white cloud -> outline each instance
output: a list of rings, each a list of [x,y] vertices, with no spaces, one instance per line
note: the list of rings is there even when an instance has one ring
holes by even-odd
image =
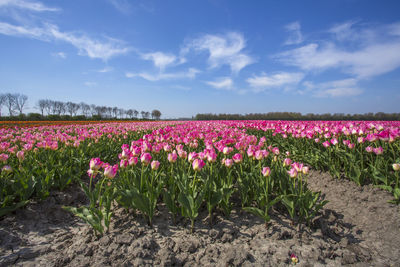
[[[111,67],[106,66],[102,69],[96,71],[100,73],[105,73],[113,71],[113,68]]]
[[[233,81],[231,78],[227,77],[221,77],[215,81],[211,81],[205,82],[209,85],[215,88],[219,89],[232,90],[233,88]]]
[[[184,56],[192,49],[196,51],[208,51],[209,55],[208,62],[211,68],[215,68],[219,67],[223,65],[229,65],[233,73],[238,73],[242,69],[247,66],[255,62],[255,59],[243,52],[246,45],[244,38],[240,33],[232,32],[225,35],[212,35],[208,34],[201,37],[193,40],[186,45],[181,51]]]
[[[93,87],[97,85],[97,83],[95,82],[90,82],[88,81],[83,84],[88,87]]]
[[[66,53],[62,52],[59,52],[51,54],[55,57],[58,57],[64,59],[67,57]]]
[[[358,45],[349,49],[344,46],[340,46],[331,40],[326,41],[321,45],[317,43],[311,43],[276,55],[275,58],[287,65],[296,66],[303,70],[314,71],[323,71],[327,69],[336,68],[344,73],[353,75],[359,79],[365,79],[392,71],[400,66],[400,39],[396,35],[400,30],[400,25],[396,24],[388,25],[374,29],[355,30],[351,28],[353,24],[349,23],[338,25],[329,30],[334,33],[336,38],[342,40],[351,40],[356,41]]]
[[[146,80],[151,81],[167,80],[174,79],[194,79],[196,76],[200,71],[194,68],[189,68],[188,71],[184,72],[168,73],[164,73],[152,74],[144,72],[140,73],[135,73],[127,72],[125,77],[129,78],[140,77]]]
[[[313,96],[318,97],[346,97],[359,95],[364,92],[358,87],[358,80],[353,78],[349,78],[347,79],[337,80],[326,82],[314,84],[314,82],[306,81],[302,84],[306,87],[306,91],[311,91]]]
[[[16,7],[21,9],[25,9],[38,12],[50,11],[51,12],[61,10],[58,8],[54,8],[48,7],[43,4],[40,2],[21,0],[0,0],[0,7],[8,7],[6,6],[12,7]]]
[[[141,55],[142,59],[146,60],[150,60],[154,62],[152,63],[161,70],[164,70],[166,66],[170,65],[175,62],[177,58],[173,55],[160,52],[155,52],[153,53],[149,53],[143,54]]]
[[[297,21],[296,21],[285,26],[286,31],[289,32],[290,35],[284,44],[287,45],[299,44],[303,42],[303,36],[302,36],[300,23]]]
[[[87,56],[91,58],[97,58],[106,61],[115,56],[125,54],[131,49],[125,46],[122,41],[115,39],[108,38],[103,41],[92,39],[84,34],[80,34],[60,31],[57,26],[49,24],[42,28],[27,27],[21,26],[17,26],[2,22],[0,22],[0,34],[32,38],[47,41],[64,41],[76,47],[79,51],[79,55]]]
[[[120,12],[124,14],[126,14],[130,13],[131,9],[131,5],[130,5],[128,0],[108,0],[108,2],[112,4],[114,8],[118,10]]]
[[[294,73],[284,72],[279,72],[274,74],[268,75],[264,73],[258,76],[254,75],[253,77],[249,78],[246,80],[253,89],[257,92],[265,90],[267,88],[272,88],[296,85],[297,84],[304,78],[304,74],[299,72]]]

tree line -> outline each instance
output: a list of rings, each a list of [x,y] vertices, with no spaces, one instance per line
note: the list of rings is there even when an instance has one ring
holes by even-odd
[[[101,106],[82,102],[78,103],[70,102],[56,101],[48,99],[42,99],[38,100],[35,107],[41,113],[30,113],[26,115],[22,112],[25,107],[28,99],[26,95],[15,93],[16,94],[8,93],[4,94],[0,94],[0,117],[2,116],[1,111],[3,106],[7,108],[9,117],[13,119],[39,119],[37,120],[46,119],[52,120],[65,119],[77,119],[81,120],[88,119],[140,119],[139,114],[142,119],[152,119],[159,120],[162,114],[159,110],[155,109],[151,112],[147,111],[138,111],[135,109],[125,109],[117,107]],[[7,119],[3,115],[2,119]]]
[[[363,120],[374,121],[378,120],[395,121],[400,120],[400,113],[387,113],[379,112],[375,113],[355,114],[334,113],[334,114],[329,113],[321,114],[312,114],[314,113],[303,114],[295,112],[271,112],[267,113],[263,113],[237,114],[213,114],[209,113],[203,114],[197,114],[194,119],[197,120],[334,120]]]

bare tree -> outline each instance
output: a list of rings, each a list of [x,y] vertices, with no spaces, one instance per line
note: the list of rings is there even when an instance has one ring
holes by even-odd
[[[92,117],[96,115],[97,113],[97,106],[93,104],[90,105],[90,106]]]
[[[114,108],[110,107],[105,108],[107,109],[107,117],[112,118],[112,113],[113,109]]]
[[[6,95],[4,94],[0,94],[0,118],[1,116],[1,110],[3,105],[5,105],[6,99]]]
[[[124,109],[120,108],[118,110],[119,117],[122,119],[125,114],[126,113]]]
[[[133,114],[133,109],[129,109],[126,111],[126,115],[130,117],[132,120]]]
[[[118,107],[113,107],[112,109],[113,115],[116,119],[118,115]]]
[[[142,119],[144,119],[146,115],[146,112],[144,111],[139,112],[141,113]]]
[[[146,111],[148,112],[145,112],[145,118],[148,119],[150,118],[150,112]]]
[[[137,118],[137,117],[139,113],[137,110],[133,110],[134,117]]]
[[[78,105],[80,105],[80,110],[82,111],[82,115],[84,115],[86,117],[90,116],[89,115],[90,107],[91,106],[83,102],[82,102]]]
[[[153,119],[159,120],[161,116],[161,112],[158,110],[156,109],[152,111],[151,115]]]
[[[67,102],[66,104],[65,102],[65,107],[68,113],[70,113],[70,115],[71,117],[76,115],[76,114],[80,107],[78,104],[71,102]]]
[[[13,116],[14,115],[16,98],[16,94],[7,93],[6,95],[5,93],[5,104],[9,112],[9,116]]]
[[[47,115],[53,114],[51,113],[52,111],[52,106],[54,101],[47,99],[45,101],[45,110],[47,113]]]
[[[15,108],[19,111],[20,115],[23,113],[23,109],[28,99],[28,97],[26,95],[22,94],[15,94]]]
[[[46,108],[47,104],[47,100],[41,99],[37,102],[37,109],[38,107],[40,111],[42,116],[44,116],[44,111]]]

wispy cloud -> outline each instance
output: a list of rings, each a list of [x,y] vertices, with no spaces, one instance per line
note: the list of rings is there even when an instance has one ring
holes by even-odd
[[[113,71],[113,68],[108,66],[106,66],[102,69],[96,71],[100,73],[105,73]]]
[[[120,12],[124,14],[129,14],[132,8],[128,0],[107,0],[112,6]]]
[[[301,31],[301,26],[299,22],[297,21],[296,21],[285,26],[285,30],[289,33],[289,37],[288,38],[285,42],[284,44],[287,45],[299,44],[303,42],[304,39],[303,38]]]
[[[200,71],[194,68],[190,68],[185,72],[165,73],[152,74],[147,72],[135,73],[127,72],[126,75],[127,78],[141,77],[142,78],[149,81],[169,80],[176,79],[194,79],[199,72],[200,74]]]
[[[263,91],[268,88],[273,88],[289,86],[297,85],[304,77],[304,74],[299,72],[292,73],[286,72],[279,72],[269,75],[264,73],[260,75],[255,75],[252,77],[247,79],[248,84],[252,87],[255,92]]]
[[[336,80],[327,82],[319,83],[315,83],[308,81],[302,82],[305,89],[304,91],[300,91],[300,93],[309,92],[315,97],[345,97],[356,96],[362,94],[363,90],[359,88],[358,84],[358,80],[353,78],[347,78],[349,79]]]
[[[64,59],[68,58],[67,57],[66,53],[62,52],[55,52],[57,53],[52,53],[53,56],[56,57]]]
[[[14,7],[22,9],[25,9],[37,12],[41,12],[48,11],[52,12],[56,11],[60,11],[60,9],[58,8],[48,7],[41,3],[41,2],[22,0],[0,0],[0,7]]]
[[[225,35],[211,35],[209,34],[202,36],[187,43],[185,47],[181,51],[184,56],[191,50],[198,51],[208,51],[209,55],[208,61],[210,68],[215,68],[219,67],[223,65],[229,65],[233,73],[238,73],[242,69],[247,66],[255,62],[255,59],[245,53],[243,50],[245,48],[246,44],[244,37],[240,34],[235,32],[232,32]]]
[[[83,84],[88,87],[93,87],[97,85],[97,83],[96,82],[92,82],[88,81]]]
[[[173,54],[168,54],[161,52],[156,52],[152,53],[146,53],[141,55],[142,59],[146,60],[150,60],[153,61],[153,64],[162,71],[164,70],[166,66],[173,64],[177,60],[176,56],[172,55]]]
[[[316,43],[311,43],[276,55],[275,58],[287,65],[298,67],[303,70],[314,71],[321,71],[334,68],[338,69],[344,73],[353,75],[358,79],[363,79],[372,77],[386,73],[400,67],[400,38],[396,33],[400,32],[400,24],[385,25],[385,27],[371,28],[367,30],[352,30],[352,23],[348,23],[341,25],[337,25],[330,30],[338,40],[350,40],[357,41],[358,45],[354,48],[350,49],[344,45],[340,46],[332,40],[325,40],[322,44]],[[378,35],[381,38],[373,38]],[[355,40],[357,33],[359,37]]]
[[[205,82],[209,85],[217,89],[232,90],[233,88],[233,80],[229,77],[221,77],[215,81],[211,81]]]
[[[0,34],[15,36],[32,38],[45,41],[63,41],[69,43],[74,46],[79,50],[79,55],[87,56],[91,58],[97,58],[106,61],[111,58],[120,55],[125,54],[130,51],[130,48],[125,45],[123,41],[110,38],[106,38],[102,41],[90,38],[90,37],[83,33],[80,34],[60,31],[57,26],[50,24],[45,25],[45,27],[40,27],[18,26],[2,22],[0,22]]]

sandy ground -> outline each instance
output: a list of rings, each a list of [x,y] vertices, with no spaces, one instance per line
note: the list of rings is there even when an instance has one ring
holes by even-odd
[[[62,209],[62,205],[78,206],[86,202],[85,195],[78,187],[71,187],[65,192],[55,192],[47,199],[40,203],[32,203],[25,208],[0,219],[0,266],[158,266],[286,266],[290,264],[290,256],[293,252],[299,259],[297,266],[338,266],[342,265],[363,266],[400,266],[400,207],[386,202],[392,198],[388,193],[372,186],[359,187],[348,180],[334,180],[327,174],[314,171],[309,175],[309,186],[315,191],[321,191],[329,202],[314,221],[312,227],[304,227],[292,226],[287,217],[277,211],[272,212],[272,222],[267,229],[261,220],[254,216],[240,211],[239,207],[235,208],[229,220],[216,212],[214,226],[209,226],[205,208],[200,214],[196,222],[194,233],[190,235],[188,221],[181,217],[174,226],[165,207],[159,205],[153,229],[149,228],[141,216],[130,214],[121,209],[116,210],[109,233],[100,238],[94,236],[91,228],[78,219]]]

